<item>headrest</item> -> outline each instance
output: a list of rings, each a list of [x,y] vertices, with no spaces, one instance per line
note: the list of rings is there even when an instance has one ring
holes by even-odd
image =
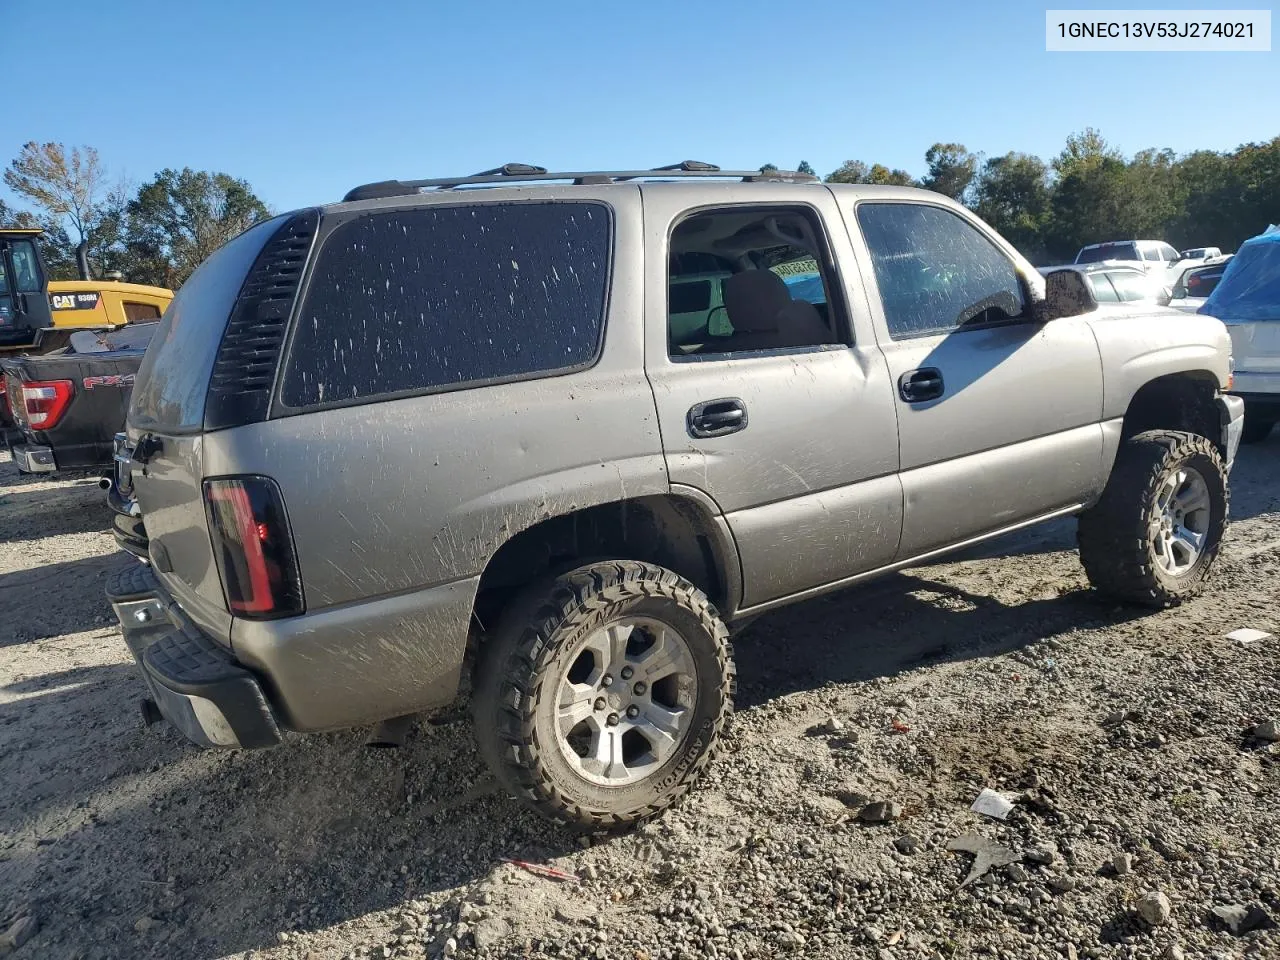
[[[723,297],[729,320],[735,333],[767,332],[777,330],[779,312],[793,301],[784,280],[770,270],[756,269],[738,273],[722,282]]]

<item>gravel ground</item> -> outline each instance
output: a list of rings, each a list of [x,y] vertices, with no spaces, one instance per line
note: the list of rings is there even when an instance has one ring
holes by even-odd
[[[294,738],[266,753],[199,752],[163,728],[143,729],[135,709],[142,689],[100,590],[105,574],[124,558],[114,550],[102,493],[91,483],[28,481],[0,462],[0,953],[26,958],[180,957],[580,957],[655,960],[689,957],[1011,958],[1060,957],[1280,957],[1279,747],[1252,732],[1280,715],[1278,639],[1245,645],[1222,636],[1243,625],[1280,632],[1280,437],[1244,451],[1234,476],[1233,525],[1210,592],[1178,610],[1154,614],[1105,604],[1087,589],[1066,521],[758,620],[738,641],[740,708],[724,749],[697,791],[678,809],[633,833],[586,844],[503,797],[478,760],[461,707],[424,721],[401,751],[368,751],[359,733]],[[1016,802],[1004,822],[969,812],[983,787]],[[503,858],[556,867],[578,880],[549,879]]]

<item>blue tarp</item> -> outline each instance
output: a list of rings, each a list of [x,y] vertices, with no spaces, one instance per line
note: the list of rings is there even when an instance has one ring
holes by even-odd
[[[1272,225],[1262,234],[1244,242],[1229,264],[1219,284],[1198,312],[1216,317],[1226,322],[1280,321],[1280,226]]]
[[[812,303],[824,303],[826,298],[822,280],[820,275],[816,273],[795,274],[784,278],[793,300],[802,300]]]

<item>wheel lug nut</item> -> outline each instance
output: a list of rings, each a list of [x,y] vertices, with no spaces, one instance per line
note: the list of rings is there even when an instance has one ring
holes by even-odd
[[[621,675],[622,679],[626,680],[631,678],[634,672],[632,667],[628,666],[621,669]]]
[[[608,726],[617,726],[619,722],[619,717],[617,713],[611,713],[607,718],[606,722]]]
[[[607,705],[606,699],[602,697],[595,700],[593,707],[596,711],[600,711],[605,709]]]
[[[606,687],[612,685],[613,679],[611,675],[605,674],[601,680],[601,686]]]
[[[643,695],[647,689],[645,682],[637,682],[634,686],[633,690],[635,695]]]
[[[634,705],[628,707],[626,713],[629,718],[634,718],[638,716],[640,712],[638,707]]]

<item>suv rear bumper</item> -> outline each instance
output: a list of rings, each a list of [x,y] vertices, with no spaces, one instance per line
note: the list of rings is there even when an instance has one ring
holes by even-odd
[[[204,747],[247,748],[271,746],[281,741],[280,730],[258,678],[190,624],[168,597],[148,566],[132,564],[116,573],[108,582],[106,592],[121,626],[125,641],[138,664],[142,677],[163,717],[189,739]]]
[[[437,708],[455,700],[459,687],[478,576],[424,590],[273,621],[236,621],[233,631],[234,654],[196,626],[147,564],[131,564],[110,578],[105,591],[144,679],[164,718],[199,745],[222,747],[259,747],[279,743],[281,728],[302,732],[348,728]]]

